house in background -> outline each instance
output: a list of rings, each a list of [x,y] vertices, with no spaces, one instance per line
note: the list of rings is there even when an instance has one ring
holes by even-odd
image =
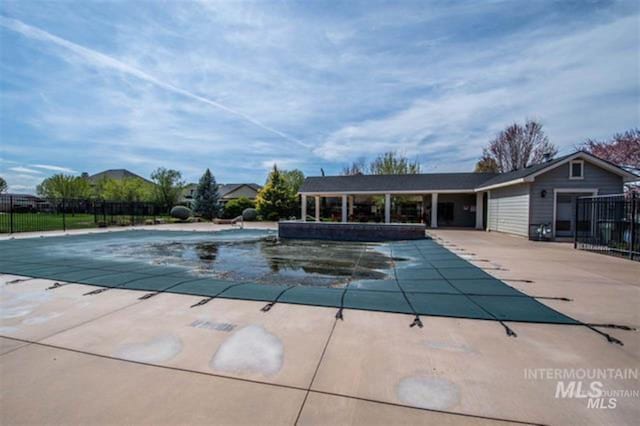
[[[624,190],[624,182],[639,181],[639,177],[618,166],[585,152],[578,152],[508,173],[446,173],[403,175],[368,175],[313,177],[306,178],[300,190],[302,201],[302,217],[306,218],[309,210],[316,221],[327,219],[344,222],[423,222],[432,228],[445,227],[477,228],[529,237],[536,237],[538,226],[545,225],[551,229],[552,238],[572,237],[576,231],[575,214],[576,199],[581,196],[622,194]]]
[[[254,183],[238,183],[236,184],[219,184],[218,189],[220,197],[220,203],[224,206],[227,202],[238,198],[245,197],[255,202],[257,195],[261,188],[261,186]],[[196,183],[190,183],[185,186],[182,192],[181,203],[191,206],[196,193],[197,185]]]
[[[86,172],[82,172],[82,177],[86,178],[91,184],[95,184],[101,180],[107,178],[107,179],[120,180],[127,178],[132,178],[139,179],[149,184],[153,184],[153,182],[126,169],[110,169],[91,175]]]

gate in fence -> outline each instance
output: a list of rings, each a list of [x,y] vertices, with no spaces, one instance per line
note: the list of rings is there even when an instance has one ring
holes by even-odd
[[[633,260],[640,260],[640,201],[635,193],[615,195],[582,197],[577,200],[576,217],[576,226],[577,230],[575,234],[574,247],[580,249],[604,253],[617,256],[626,257]]]

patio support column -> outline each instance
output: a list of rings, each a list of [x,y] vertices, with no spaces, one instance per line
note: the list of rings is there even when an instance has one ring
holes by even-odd
[[[353,215],[354,209],[354,196],[350,196],[348,197],[349,205],[349,215],[350,219]]]
[[[305,194],[302,194],[301,197],[301,219],[304,223],[306,221],[307,211],[307,198]]]
[[[342,215],[341,220],[342,218],[342,223],[346,223],[347,221],[347,212],[348,210],[347,205],[348,199],[346,194],[343,194],[342,197],[342,206],[341,204],[342,212],[341,210]]]
[[[438,204],[438,193],[432,193],[431,196],[431,228],[437,228],[438,226],[437,222]]]
[[[391,194],[386,193],[388,194],[385,194],[385,223],[390,223],[391,221]]]
[[[477,192],[476,195],[476,229],[480,229],[479,230],[483,229],[483,207],[484,193],[482,192]]]
[[[320,196],[315,196],[315,218],[316,222],[320,222]]]

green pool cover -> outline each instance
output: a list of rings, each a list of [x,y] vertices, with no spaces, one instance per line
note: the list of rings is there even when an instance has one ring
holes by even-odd
[[[369,244],[359,243],[363,252],[375,250],[397,259],[387,271],[386,279],[363,279],[350,281],[342,288],[298,285],[283,285],[233,281],[195,275],[185,268],[145,262],[133,259],[126,261],[94,256],[62,248],[85,243],[106,245],[129,240],[178,241],[194,238],[195,232],[133,230],[127,231],[41,238],[16,239],[0,241],[0,273],[91,285],[108,288],[128,289],[149,292],[168,292],[180,294],[281,303],[412,314],[488,320],[562,324],[580,324],[579,322],[554,310],[488,274],[430,239],[412,241]],[[260,239],[273,234],[267,231],[251,230],[235,230],[210,233],[197,233],[197,238],[226,239]],[[359,268],[357,261],[350,268]]]

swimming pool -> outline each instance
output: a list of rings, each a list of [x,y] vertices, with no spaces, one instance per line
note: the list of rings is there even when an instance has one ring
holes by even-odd
[[[269,304],[289,303],[350,309],[489,320],[568,324],[580,324],[501,281],[430,239],[382,243],[351,243],[316,241],[277,241],[274,231],[256,230],[233,230],[214,232],[195,232],[134,230],[126,231],[0,241],[0,273],[91,285],[107,289],[122,289],[148,292],[144,298],[164,292],[202,296],[204,303],[215,298],[221,298],[263,301]]]
[[[342,288],[350,282],[365,279],[384,279],[393,276],[393,259],[383,250],[379,250],[379,244],[368,244],[295,240],[280,240],[270,231],[233,230],[214,233],[179,234],[165,233],[160,234],[139,232],[133,235],[113,235],[108,238],[97,238],[62,240],[55,247],[44,250],[40,255],[46,261],[69,255],[95,260],[113,262],[139,262],[146,265],[183,268],[185,272],[197,277],[208,277],[235,282],[252,282],[260,284],[278,284]],[[396,262],[404,261],[397,257]]]

